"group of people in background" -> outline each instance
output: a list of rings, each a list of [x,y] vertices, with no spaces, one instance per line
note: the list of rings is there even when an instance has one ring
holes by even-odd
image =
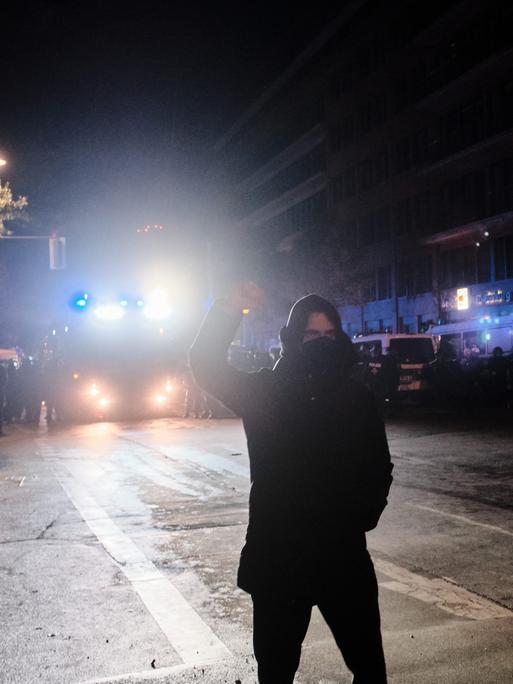
[[[428,369],[429,376],[434,386],[442,398],[454,405],[462,407],[470,414],[477,408],[482,407],[511,408],[513,404],[513,356],[504,354],[503,348],[496,346],[489,357],[483,357],[480,348],[475,344],[464,348],[463,354],[459,356],[451,343],[442,341],[436,355],[436,359]]]
[[[475,409],[484,407],[509,408],[513,407],[513,355],[505,355],[501,347],[495,347],[491,356],[485,357],[476,343],[466,347],[460,356],[451,343],[442,341],[433,361],[427,364],[423,371],[422,379],[427,389],[418,395],[418,402],[446,406],[456,409],[462,409],[470,415]],[[395,350],[389,350],[384,355],[380,349],[372,350],[369,356],[360,359],[357,370],[361,381],[369,387],[383,412],[390,415],[397,411],[400,405],[401,363]]]
[[[513,408],[513,355],[506,355],[500,346],[495,347],[491,356],[485,358],[476,344],[466,347],[459,356],[452,344],[442,340],[434,360],[425,367],[423,374],[430,391],[418,399],[463,410],[468,414],[481,407]],[[19,361],[0,362],[0,437],[4,432],[4,426],[14,423],[38,424],[42,418],[49,423],[66,420],[67,386],[68,378],[63,365],[55,358],[43,363],[28,356]],[[360,358],[356,371],[360,380],[370,388],[383,412],[391,416],[398,411],[400,404],[401,363],[396,352],[389,349],[384,355],[379,347],[364,358]],[[232,413],[195,384],[190,372],[186,371],[182,374],[181,391],[184,418],[204,419],[232,417]],[[263,367],[272,367],[279,356],[279,348],[272,349],[267,355],[252,349],[231,347],[231,363],[240,369],[251,371]]]
[[[11,360],[0,364],[0,435],[4,433],[4,426],[13,423],[39,424],[42,406],[46,407],[45,417],[49,423],[56,419],[57,414],[63,414],[62,406],[65,399],[62,384],[64,380],[56,362],[48,362],[44,364],[35,359],[29,357],[25,357],[20,361]]]

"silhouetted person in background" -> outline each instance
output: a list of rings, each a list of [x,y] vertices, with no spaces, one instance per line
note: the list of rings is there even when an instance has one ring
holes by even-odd
[[[185,380],[186,387],[185,394],[185,404],[183,417],[185,418],[192,417],[197,419],[200,418],[207,418],[209,414],[209,409],[206,395],[196,383],[189,371]]]
[[[488,361],[488,376],[490,389],[493,403],[501,407],[506,407],[507,403],[508,369],[508,363],[506,358],[504,357],[503,350],[500,346],[496,346],[493,350],[492,355]]]
[[[365,532],[375,527],[387,502],[392,468],[384,427],[369,390],[349,376],[356,357],[351,342],[342,330],[339,314],[331,304],[317,295],[308,295],[295,303],[281,332],[282,352],[276,367],[249,374],[227,365],[227,349],[241,321],[243,308],[255,309],[262,303],[262,291],[250,284],[234,289],[228,300],[216,302],[209,312],[190,351],[190,365],[198,383],[242,417],[248,441],[251,482],[248,529],[238,571],[238,586],[252,595],[254,615],[253,637],[260,684],[291,684],[300,661],[301,647],[310,620],[312,605],[318,605],[357,684],[384,684],[387,678],[381,638],[377,583],[373,566],[366,547]]]
[[[7,378],[6,401],[4,417],[6,423],[18,422],[20,419],[22,409],[20,392],[19,371],[14,361],[11,359],[7,365]]]
[[[25,410],[25,419],[27,423],[38,424],[40,418],[42,395],[42,377],[40,364],[27,358],[23,360],[19,371],[19,375],[22,404],[22,411]]]
[[[386,392],[386,388],[381,370],[384,359],[384,355],[382,354],[381,345],[377,345],[371,348],[369,357],[367,363],[366,373],[365,375],[366,379],[365,384],[370,390],[375,399],[380,412],[383,412],[385,404]]]
[[[480,381],[480,376],[482,365],[481,353],[479,347],[474,343],[470,346],[465,346],[463,353],[463,357],[461,360],[461,367],[463,372],[462,379],[463,377],[464,404],[467,414],[472,415],[475,409],[482,401],[482,389]]]
[[[393,413],[398,409],[399,403],[400,365],[397,354],[394,350],[389,349],[382,359],[380,373],[383,385],[385,401],[391,413]]]
[[[446,340],[442,340],[434,361],[430,364],[428,372],[441,398],[452,408],[466,408],[468,402],[466,380],[462,367],[458,360],[456,351],[453,345]]]

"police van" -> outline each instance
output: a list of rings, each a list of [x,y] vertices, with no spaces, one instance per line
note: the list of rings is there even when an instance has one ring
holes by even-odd
[[[428,334],[375,333],[356,337],[352,341],[358,355],[359,363],[363,365],[367,364],[370,372],[379,372],[381,365],[380,357],[390,351],[394,352],[398,361],[400,374],[399,391],[404,392],[416,392],[429,389],[429,385],[425,371],[427,367],[435,358],[435,346],[433,336]]]
[[[436,344],[447,343],[451,344],[458,358],[464,354],[465,349],[479,348],[480,357],[490,357],[496,347],[500,347],[505,355],[511,354],[513,350],[513,315],[495,317],[488,314],[478,319],[449,323],[430,327],[429,332],[434,336]]]

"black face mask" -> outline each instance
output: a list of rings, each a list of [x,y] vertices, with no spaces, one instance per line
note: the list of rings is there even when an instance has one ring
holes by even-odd
[[[341,360],[341,346],[337,341],[325,336],[322,336],[302,344],[302,354],[307,363],[310,370],[316,373],[326,373],[331,372],[339,367]]]

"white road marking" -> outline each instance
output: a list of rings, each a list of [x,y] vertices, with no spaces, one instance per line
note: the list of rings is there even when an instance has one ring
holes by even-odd
[[[18,487],[22,487],[24,482],[26,478],[26,475],[25,477],[24,475],[19,483]]]
[[[454,519],[476,526],[480,527],[509,536],[513,537],[513,532],[497,526],[478,522],[467,517],[446,512],[442,510],[418,504],[408,504],[418,509],[427,511],[450,518]]]
[[[149,456],[138,454],[131,454],[128,462],[129,468],[158,485],[179,491],[180,493],[197,498],[222,494],[221,490],[203,482],[199,483],[179,472],[173,472],[171,477],[160,469],[154,455]],[[167,458],[164,465],[169,469],[169,461]],[[159,454],[161,461],[166,458]],[[128,460],[124,457],[124,464]]]
[[[221,489],[212,486],[206,483],[201,483],[201,490],[198,489],[198,483],[181,472],[174,472],[172,478],[168,476],[166,471],[159,467],[159,463],[163,461],[164,468],[169,468],[169,456],[159,447],[153,447],[141,441],[137,441],[122,435],[116,435],[119,439],[128,442],[132,449],[130,453],[131,460],[129,464],[132,469],[148,479],[152,480],[158,485],[176,489],[179,487],[181,492],[190,496],[201,497],[219,496],[223,493]],[[137,453],[133,450],[134,445],[142,447],[145,452],[150,451],[152,455]],[[117,455],[121,455],[126,466],[127,454],[116,449],[113,453]],[[175,457],[175,462],[179,463],[183,458]]]
[[[138,672],[128,673],[121,675],[117,675],[110,677],[104,677],[86,680],[78,683],[79,684],[114,684],[117,682],[123,682],[127,680],[131,680],[137,682],[160,679],[175,674],[185,671],[192,666],[182,664],[181,665],[159,668],[152,670]]]
[[[190,461],[205,468],[219,472],[225,471],[246,478],[249,476],[249,468],[236,462],[224,457],[216,455],[210,452],[188,447],[171,447],[158,445],[159,450],[174,460],[181,460]]]
[[[201,664],[223,660],[233,655],[189,604],[178,590],[141,551],[127,535],[119,529],[83,486],[72,477],[61,477],[57,476],[60,484],[88,526],[109,554],[117,563],[183,662],[188,665]]]
[[[431,579],[411,572],[390,562],[378,559],[373,559],[375,569],[393,579],[388,582],[380,582],[380,586],[398,593],[402,593],[427,603],[433,604],[440,609],[458,616],[475,620],[481,620],[513,617],[513,611],[458,586],[447,579],[435,578]]]

